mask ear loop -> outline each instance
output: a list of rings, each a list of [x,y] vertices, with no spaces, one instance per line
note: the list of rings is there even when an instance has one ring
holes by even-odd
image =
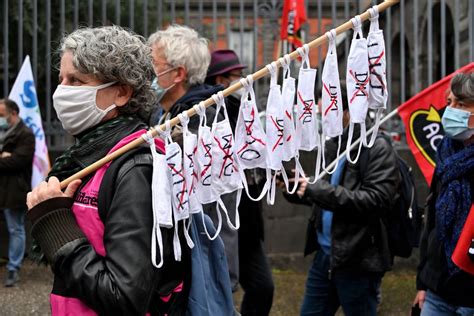
[[[202,127],[206,126],[207,124],[206,109],[206,105],[205,107],[204,101],[199,102],[199,103],[194,105],[193,107],[195,111],[199,116],[200,118],[200,122],[199,126]]]
[[[302,47],[298,47],[297,50],[298,53],[302,59],[302,63],[301,67],[304,69],[306,69],[310,68],[309,55],[309,48],[308,44],[304,44]],[[306,67],[304,66],[306,63]]]
[[[346,157],[347,161],[353,164],[355,164],[358,160],[360,155],[363,142],[363,140],[365,137],[365,123],[361,123],[361,140],[359,144],[358,152],[354,160],[353,161],[350,155],[350,151],[352,143],[353,134],[354,130],[354,123],[350,122],[349,129],[348,139],[346,149]]]
[[[356,15],[355,17],[351,19],[351,20],[353,27],[354,32],[353,37],[353,39],[356,39],[358,34],[359,38],[363,38],[362,28],[362,24],[360,15]]]
[[[370,16],[370,27],[369,32],[375,32],[380,31],[379,24],[379,13],[378,8],[376,5],[366,11],[368,11],[369,12]]]

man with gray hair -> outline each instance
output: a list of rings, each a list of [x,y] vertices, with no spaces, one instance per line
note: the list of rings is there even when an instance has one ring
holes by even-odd
[[[155,125],[162,119],[172,118],[196,104],[207,99],[222,89],[222,87],[216,87],[204,84],[210,60],[210,54],[208,46],[208,40],[202,37],[193,29],[186,26],[172,25],[164,30],[159,30],[148,37],[148,43],[152,50],[153,65],[156,77],[152,85],[157,93],[159,105],[153,111],[150,121],[151,125]],[[199,121],[198,117],[192,117],[188,126],[192,130],[197,130]],[[206,110],[208,122],[212,122],[215,112],[215,107],[211,107]]]

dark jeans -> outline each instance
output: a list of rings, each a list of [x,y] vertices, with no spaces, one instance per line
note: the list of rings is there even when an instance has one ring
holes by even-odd
[[[341,305],[345,316],[356,315],[376,315],[377,301],[377,294],[382,278],[381,274],[363,274],[351,272],[337,271],[329,278],[329,256],[322,251],[318,251],[314,259],[308,274],[306,285],[304,300],[301,309],[301,316],[316,315],[333,315]]]
[[[263,248],[263,242],[259,240],[252,244],[239,244],[240,283],[245,293],[244,294],[240,312],[243,316],[252,315],[264,316],[269,314],[272,305],[274,288],[271,271]]]

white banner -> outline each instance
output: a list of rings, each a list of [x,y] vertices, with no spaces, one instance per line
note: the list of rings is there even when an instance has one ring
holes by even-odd
[[[33,163],[33,170],[31,182],[33,188],[42,181],[43,181],[50,169],[50,165],[46,140],[42,124],[41,116],[34,81],[30,60],[29,56],[26,56],[23,64],[19,72],[15,82],[9,95],[9,99],[13,100],[18,104],[20,111],[19,115],[24,122],[34,133],[36,141],[35,153]]]

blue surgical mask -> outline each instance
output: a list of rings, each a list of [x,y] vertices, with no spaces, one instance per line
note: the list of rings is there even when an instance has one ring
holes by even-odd
[[[0,117],[0,129],[8,129],[9,125],[6,117]]]
[[[442,125],[446,135],[451,138],[459,140],[465,140],[471,137],[474,133],[474,129],[468,127],[468,123],[470,116],[474,115],[468,111],[463,110],[447,106],[443,115],[442,120]]]
[[[170,72],[171,71],[177,68],[175,67],[171,68],[170,68],[156,75],[156,76],[153,80],[151,86],[153,90],[155,90],[156,96],[157,94],[158,102],[159,102],[169,90],[173,88],[176,84],[174,83],[167,88],[163,88],[158,82],[158,77]]]

